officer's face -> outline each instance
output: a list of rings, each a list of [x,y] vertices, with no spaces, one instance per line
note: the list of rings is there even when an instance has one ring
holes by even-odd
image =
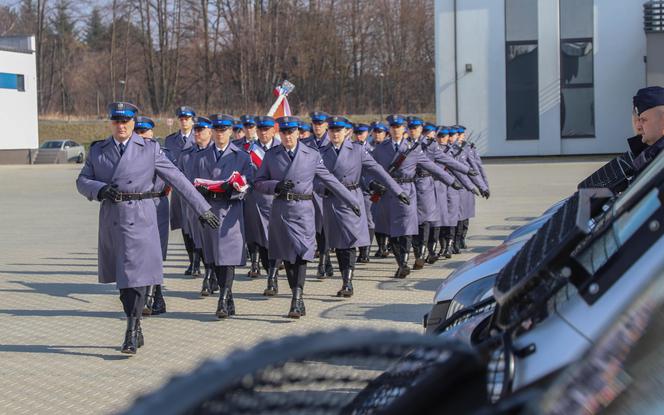
[[[375,142],[380,143],[384,141],[386,137],[387,133],[385,131],[379,130],[374,130],[373,134],[374,140]]]
[[[652,145],[664,136],[664,106],[658,106],[647,110],[639,115],[643,131],[642,138],[643,144]]]
[[[223,127],[221,128],[215,128],[213,135],[214,140],[217,146],[221,148],[225,147],[229,143],[232,132],[232,127]]]
[[[328,128],[328,123],[326,122],[313,122],[313,130],[314,134],[318,137],[322,136],[327,130]]]
[[[245,134],[243,129],[233,130],[234,139],[240,139],[244,138]]]
[[[195,128],[194,131],[194,137],[196,144],[200,147],[205,147],[209,144],[211,137],[211,129],[207,128]]]
[[[329,138],[333,145],[338,146],[342,144],[345,138],[346,133],[346,129],[339,127],[332,127],[334,128],[329,128],[329,135],[328,133]]]
[[[181,116],[183,117],[179,117],[180,129],[183,131],[190,131],[193,127],[193,117],[187,116]]]
[[[436,137],[439,144],[446,145],[448,142],[449,136],[447,135],[439,135]]]
[[[457,143],[458,138],[458,134],[456,133],[449,136],[449,142],[453,144]]]
[[[311,136],[311,132],[309,131],[304,131],[300,130],[300,139],[305,139],[310,137]]]
[[[147,130],[139,130],[138,129],[137,134],[143,138],[152,139],[154,136],[153,130],[151,129]]]
[[[112,134],[115,139],[119,141],[124,141],[130,137],[134,129],[134,119],[120,119],[116,120],[111,120],[111,128]]]
[[[402,125],[391,125],[390,128],[391,137],[395,139],[400,141],[405,131],[405,127]]]
[[[430,139],[436,138],[435,137],[435,131],[430,131],[423,135],[427,138]]]
[[[257,129],[255,125],[247,124],[248,125],[243,125],[243,129],[245,137],[253,138],[257,136]]]
[[[417,126],[413,127],[409,127],[409,133],[412,138],[417,139],[421,136],[422,130],[422,126]]]
[[[291,149],[295,147],[297,143],[299,136],[299,130],[296,128],[291,128],[287,129],[281,129],[280,134],[281,140],[283,144],[287,149]]]
[[[358,142],[363,143],[366,141],[369,134],[368,131],[363,131],[355,134],[355,137]]]
[[[461,133],[459,134],[458,134],[457,138],[459,142],[461,142],[465,141],[465,133]]]
[[[258,129],[258,137],[259,141],[263,144],[268,144],[273,138],[275,134],[275,131],[273,127],[262,127]]]
[[[634,111],[632,114],[632,122],[633,130],[635,135],[642,135],[643,133],[643,127],[639,116]]]

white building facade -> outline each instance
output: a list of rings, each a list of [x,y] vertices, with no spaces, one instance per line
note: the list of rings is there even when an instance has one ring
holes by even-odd
[[[632,136],[631,118],[632,97],[639,88],[646,86],[646,38],[643,27],[643,0],[435,0],[436,96],[437,123],[446,125],[463,124],[471,131],[471,138],[483,156],[558,155],[616,153],[626,151],[625,138]]]
[[[0,136],[0,164],[29,164],[34,153],[38,146],[38,115],[35,40],[32,35],[22,37],[0,37],[0,124],[3,130]]]

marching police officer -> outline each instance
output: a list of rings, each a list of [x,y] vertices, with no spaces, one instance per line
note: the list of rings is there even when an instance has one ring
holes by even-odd
[[[233,116],[222,114],[215,114],[210,116],[212,122],[214,143],[202,152],[198,160],[198,172],[201,178],[216,181],[225,181],[223,185],[223,192],[212,192],[203,187],[198,187],[211,205],[213,211],[221,219],[221,226],[217,229],[212,230],[206,229],[204,233],[204,243],[211,247],[216,276],[220,287],[220,295],[216,312],[216,316],[220,319],[235,315],[235,306],[232,294],[232,289],[235,273],[235,267],[244,265],[246,261],[243,204],[243,199],[245,192],[237,189],[228,180],[234,172],[240,173],[248,184],[253,182],[253,174],[249,154],[245,151],[231,143]]]
[[[171,134],[166,137],[164,143],[164,147],[169,150],[170,159],[174,165],[178,165],[180,155],[182,151],[193,146],[194,142],[193,135],[193,118],[196,114],[193,108],[186,106],[176,108],[175,113],[179,121],[180,127],[179,131]],[[196,256],[193,241],[191,237],[182,227],[182,205],[179,196],[176,191],[171,194],[171,207],[170,211],[171,219],[171,230],[181,229],[182,234],[185,246],[189,259],[189,265],[183,274],[190,275],[195,277],[200,275],[200,258]]]
[[[90,200],[101,201],[98,246],[98,265],[99,281],[103,283],[116,282],[127,319],[125,339],[121,349],[123,353],[135,354],[138,348],[144,344],[140,321],[148,286],[163,284],[162,255],[158,229],[157,210],[153,200],[154,176],[159,176],[180,193],[184,201],[190,204],[203,221],[212,227],[219,227],[219,220],[210,210],[210,206],[166,156],[155,141],[144,139],[133,133],[134,119],[138,111],[134,105],[122,102],[109,104],[108,109],[112,133],[110,137],[92,146],[88,157],[77,179],[77,190]]]
[[[362,214],[358,217],[353,214],[352,207],[347,205],[340,199],[330,192],[326,192],[323,200],[324,216],[324,225],[327,247],[335,249],[343,283],[336,296],[343,297],[349,297],[353,295],[352,280],[356,257],[356,248],[369,245],[369,236],[363,197],[360,185],[361,176],[370,172],[373,178],[383,183],[398,199],[402,203],[409,204],[410,200],[401,188],[369,154],[364,148],[362,142],[358,141],[354,142],[346,138],[350,131],[350,123],[344,117],[332,116],[327,119],[330,144],[321,148],[321,156],[326,167],[353,195],[356,206],[360,206]]]
[[[300,136],[300,140],[308,139],[312,134],[312,129],[311,124],[303,121],[301,121],[299,128]]]
[[[353,126],[353,134],[354,132],[353,140],[360,143],[364,146],[368,146],[368,138],[370,129],[369,125],[362,123],[358,123]]]
[[[314,193],[315,221],[316,229],[316,238],[319,255],[319,262],[317,272],[317,277],[321,279],[333,276],[333,270],[323,228],[323,219],[322,196],[315,192]],[[330,116],[326,113],[318,111],[314,111],[309,114],[312,122],[313,129],[313,133],[309,138],[301,139],[301,142],[317,150],[329,144],[327,118]]]
[[[377,162],[400,184],[403,190],[413,203],[406,205],[399,202],[397,198],[388,194],[384,195],[388,217],[390,241],[398,266],[395,276],[397,278],[404,278],[411,272],[408,263],[412,235],[418,235],[417,196],[414,183],[417,167],[428,171],[434,177],[450,185],[456,183],[456,179],[428,158],[420,147],[420,143],[415,143],[406,138],[404,127],[406,120],[402,115],[390,115],[387,119],[390,126],[390,139],[384,141],[376,147],[372,154]],[[456,186],[460,186],[457,182]]]
[[[278,294],[278,274],[277,259],[269,259],[269,235],[268,228],[274,195],[261,193],[251,188],[244,201],[245,230],[252,263],[251,272],[255,269],[260,269],[256,255],[260,258],[260,263],[267,272],[267,287],[264,292],[264,296],[273,296]],[[266,153],[272,148],[281,144],[279,138],[275,137],[275,121],[273,117],[267,116],[259,116],[255,118],[258,132],[257,149],[249,149],[252,161],[252,167],[256,172],[261,165]]]
[[[233,135],[232,142],[234,142],[238,140],[242,140],[245,136],[245,133],[242,124],[241,120],[238,118],[234,118],[233,125]]]
[[[314,259],[314,245],[316,229],[315,211],[313,203],[314,179],[318,179],[328,189],[348,206],[358,216],[362,214],[356,199],[325,167],[319,152],[315,149],[298,142],[299,132],[299,119],[295,117],[282,117],[276,120],[279,125],[282,144],[271,148],[266,154],[256,175],[254,185],[257,191],[275,196],[270,216],[268,251],[270,259],[283,259],[292,295],[291,306],[288,314],[289,318],[299,318],[307,314],[302,296],[306,273],[307,262]]]
[[[162,254],[162,260],[166,259],[168,243],[169,227],[169,208],[168,195],[170,192],[170,188],[159,176],[155,176],[153,192],[155,196],[154,200],[157,211],[158,228],[159,232]],[[154,315],[161,314],[166,312],[166,306],[162,291],[162,285],[154,285],[147,288],[145,305],[142,315]],[[148,117],[142,116],[138,116],[135,121],[134,132],[146,140],[151,140],[154,138],[153,129],[155,125],[154,121]],[[169,150],[164,150],[165,155]]]
[[[203,235],[203,230],[197,220],[194,212],[186,206],[183,206],[183,228],[187,230],[193,241],[195,251],[199,257],[203,260],[205,270],[201,288],[201,296],[208,296],[214,293],[218,287],[216,276],[214,272],[214,264],[211,243],[206,244]],[[181,153],[178,166],[183,173],[193,185],[195,179],[199,177],[198,168],[199,159],[205,149],[211,145],[211,122],[207,117],[198,116],[194,118],[194,145]]]
[[[377,250],[373,256],[377,258],[384,258],[388,256],[389,248],[387,243],[389,235],[389,219],[388,214],[384,210],[385,199],[379,198],[378,193],[382,190],[378,182],[374,182],[369,179],[365,181],[365,191],[368,195],[368,199],[371,204],[370,213],[371,211],[371,221],[369,222],[370,230],[373,229],[376,238],[377,246]],[[379,121],[376,121],[371,124],[372,132],[371,140],[372,152],[378,144],[382,143],[388,137],[389,129],[385,124]],[[372,203],[372,195],[377,194],[373,198],[378,200]],[[380,221],[380,225],[376,224]]]
[[[231,142],[237,147],[246,151],[247,151],[250,146],[257,138],[256,123],[254,115],[245,114],[240,117],[240,122],[242,125],[243,135],[242,139],[234,140]]]

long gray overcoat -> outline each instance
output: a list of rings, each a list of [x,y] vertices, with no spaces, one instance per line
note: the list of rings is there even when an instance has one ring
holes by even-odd
[[[194,132],[191,130],[189,136],[184,136],[181,131],[171,134],[164,139],[164,146],[169,152],[168,156],[175,166],[179,166],[179,159],[182,152],[183,151],[195,145],[194,140]],[[174,190],[171,194],[171,201],[170,216],[171,229],[174,230],[182,228],[183,221],[180,195]]]
[[[245,232],[247,243],[255,243],[265,248],[268,248],[269,232],[269,222],[274,196],[272,195],[259,192],[252,188],[244,199],[244,214]],[[281,144],[281,141],[275,136],[269,149]],[[252,169],[257,173],[258,167],[252,163]]]
[[[212,211],[220,218],[221,226],[217,229],[203,228],[203,243],[204,255],[207,261],[213,260],[214,264],[218,266],[240,266],[246,263],[245,246],[245,236],[243,206],[243,200],[233,197],[229,199],[224,198],[211,200]],[[253,181],[254,173],[252,169],[249,154],[231,143],[230,142],[218,161],[216,157],[216,145],[212,144],[208,148],[201,152],[198,158],[198,174],[200,178],[212,180],[226,180],[235,170],[244,176],[250,185]]]
[[[360,186],[362,175],[369,173],[375,178],[386,185],[389,191],[396,195],[402,192],[401,188],[372,157],[361,143],[353,143],[348,137],[341,145],[338,156],[334,147],[331,143],[321,149],[321,156],[326,167],[344,186],[357,187],[351,191],[355,199],[355,204],[360,207],[362,214],[358,218],[353,212],[350,206],[331,193],[325,195],[323,199],[323,215],[324,231],[328,248],[341,249],[346,249],[354,247],[369,246],[369,238],[366,209],[364,203],[364,195]]]
[[[181,204],[182,211],[181,214],[183,231],[191,237],[194,243],[196,249],[203,249],[203,229],[202,225],[198,219],[198,215],[186,204]],[[199,177],[198,170],[198,161],[205,148],[201,149],[196,145],[182,151],[179,157],[178,166],[183,173],[193,185],[194,180]],[[208,146],[214,145],[212,141],[209,141]]]
[[[397,196],[387,193],[381,198],[381,208],[379,212],[380,220],[376,216],[377,211],[374,211],[374,220],[376,224],[376,232],[384,233],[394,237],[409,235],[416,235],[418,231],[417,202],[417,193],[413,182],[418,167],[431,173],[433,177],[442,181],[447,184],[452,184],[456,179],[438,165],[429,159],[419,145],[415,150],[411,151],[397,170],[391,174],[398,181],[403,178],[405,182],[400,183],[403,192],[409,196],[411,203],[407,205],[400,203]],[[395,141],[390,138],[377,145],[373,153],[373,157],[385,170],[389,170],[390,165],[400,154],[404,154],[412,144],[409,140],[404,138],[400,143],[397,152],[395,148]]]
[[[119,289],[162,284],[162,254],[158,226],[157,209],[153,199],[115,203],[105,199],[101,203],[99,219],[98,256],[98,272],[99,282],[106,283],[116,282]],[[99,191],[108,184],[115,185],[120,192],[136,193],[153,191],[155,174],[165,180],[167,184],[178,190],[196,213],[201,215],[211,207],[182,174],[164,154],[157,142],[144,139],[134,133],[128,141],[126,149],[122,158],[112,137],[93,145],[76,182],[78,191],[90,200],[97,200]]]
[[[324,217],[322,195],[317,192],[314,192],[314,204],[315,212],[316,232],[320,234],[323,229],[323,215]],[[300,142],[305,144],[319,151],[324,147],[329,144],[328,132],[326,132],[322,137],[320,141],[316,139],[317,138],[313,134],[309,137],[300,141]],[[315,183],[314,185],[317,189],[319,186]]]
[[[299,142],[294,157],[292,161],[283,145],[275,146],[267,152],[257,173],[254,184],[256,190],[266,194],[274,195],[276,185],[283,180],[291,180],[295,185],[291,192],[298,194],[312,194],[314,190],[314,178],[320,180],[325,187],[347,204],[356,204],[357,200],[327,169],[323,163],[319,151]],[[290,201],[275,197],[272,207],[270,218],[268,249],[270,259],[281,259],[293,263],[298,256],[307,261],[313,260],[316,247],[315,235],[316,231],[314,203],[310,200]]]

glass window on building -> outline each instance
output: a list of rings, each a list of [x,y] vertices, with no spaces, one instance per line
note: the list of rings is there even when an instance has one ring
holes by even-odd
[[[530,0],[505,0],[506,29],[506,84],[507,140],[539,140],[538,56],[538,49],[537,2]]]
[[[0,89],[11,89],[19,91],[25,91],[24,75],[15,74],[7,73],[0,73]]]
[[[561,63],[561,134],[563,138],[590,138],[595,137],[594,84],[593,32],[594,28],[593,0],[560,0],[560,27],[561,39],[560,43]]]

